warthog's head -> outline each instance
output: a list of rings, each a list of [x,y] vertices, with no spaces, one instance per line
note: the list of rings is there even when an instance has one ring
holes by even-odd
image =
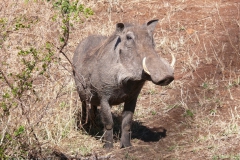
[[[159,20],[151,20],[147,24],[140,26],[118,23],[116,26],[116,33],[119,37],[115,46],[115,49],[119,56],[119,61],[124,67],[126,71],[131,75],[129,79],[134,80],[151,80],[154,84],[161,85],[167,85],[174,80],[174,73],[173,66],[175,62],[175,59],[173,55],[173,61],[171,65],[164,59],[159,56],[156,52],[154,48],[155,46],[153,38],[153,32],[158,21]]]

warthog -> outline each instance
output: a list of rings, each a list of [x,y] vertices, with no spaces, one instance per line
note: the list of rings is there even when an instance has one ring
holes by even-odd
[[[90,36],[83,40],[78,46],[73,57],[74,75],[76,85],[82,104],[83,122],[86,117],[89,110],[96,110],[97,106],[100,106],[100,114],[104,128],[104,148],[113,148],[113,121],[111,111],[111,105],[117,105],[124,102],[124,108],[122,114],[121,141],[120,148],[131,146],[130,140],[132,135],[130,133],[132,120],[138,96],[146,80],[152,81],[154,84],[163,86],[171,83],[174,79],[174,71],[170,64],[158,55],[154,49],[155,46],[153,38],[153,32],[158,21],[159,20],[152,20],[143,25],[137,25],[118,23],[115,31],[111,36],[107,37],[99,35]]]

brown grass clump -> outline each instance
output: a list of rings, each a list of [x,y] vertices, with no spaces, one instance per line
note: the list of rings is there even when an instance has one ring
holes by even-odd
[[[238,0],[223,1],[213,0],[154,1],[144,1],[140,0],[130,1],[78,1],[72,0],[68,3],[62,4],[59,0],[47,1],[23,0],[25,1],[4,0],[0,7],[0,101],[0,158],[63,158],[67,159],[84,157],[90,159],[184,159],[240,159],[239,149],[240,137],[240,111],[239,100],[240,88],[240,5]],[[156,48],[162,56],[170,61],[171,52],[178,58],[175,67],[175,81],[166,87],[159,87],[147,82],[139,97],[134,119],[132,136],[133,148],[118,149],[120,131],[119,126],[122,105],[112,108],[115,124],[114,130],[116,143],[114,149],[110,151],[103,150],[101,140],[102,135],[101,127],[90,133],[78,129],[76,121],[79,117],[81,103],[76,92],[72,74],[71,65],[63,53],[71,59],[74,51],[79,41],[91,34],[100,34],[107,35],[111,34],[117,22],[123,22],[144,23],[154,18],[159,18],[159,24],[156,29],[155,35]],[[69,38],[67,25],[69,19]]]

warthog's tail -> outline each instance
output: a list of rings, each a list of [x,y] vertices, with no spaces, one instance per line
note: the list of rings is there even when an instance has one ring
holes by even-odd
[[[77,115],[77,117],[82,117],[78,120],[77,121],[77,125],[79,129],[83,129],[87,132],[89,132],[90,131],[92,127],[97,128],[98,128],[98,125],[96,124],[97,110],[97,106],[93,106],[89,104],[86,105],[86,102],[82,102],[82,108],[81,113],[80,111]]]

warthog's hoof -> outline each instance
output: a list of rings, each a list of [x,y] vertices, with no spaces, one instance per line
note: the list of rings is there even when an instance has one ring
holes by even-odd
[[[113,147],[113,143],[110,143],[106,142],[103,146],[103,148],[108,149],[114,148]]]
[[[129,142],[125,143],[120,142],[120,148],[132,147],[131,146],[133,145]]]

